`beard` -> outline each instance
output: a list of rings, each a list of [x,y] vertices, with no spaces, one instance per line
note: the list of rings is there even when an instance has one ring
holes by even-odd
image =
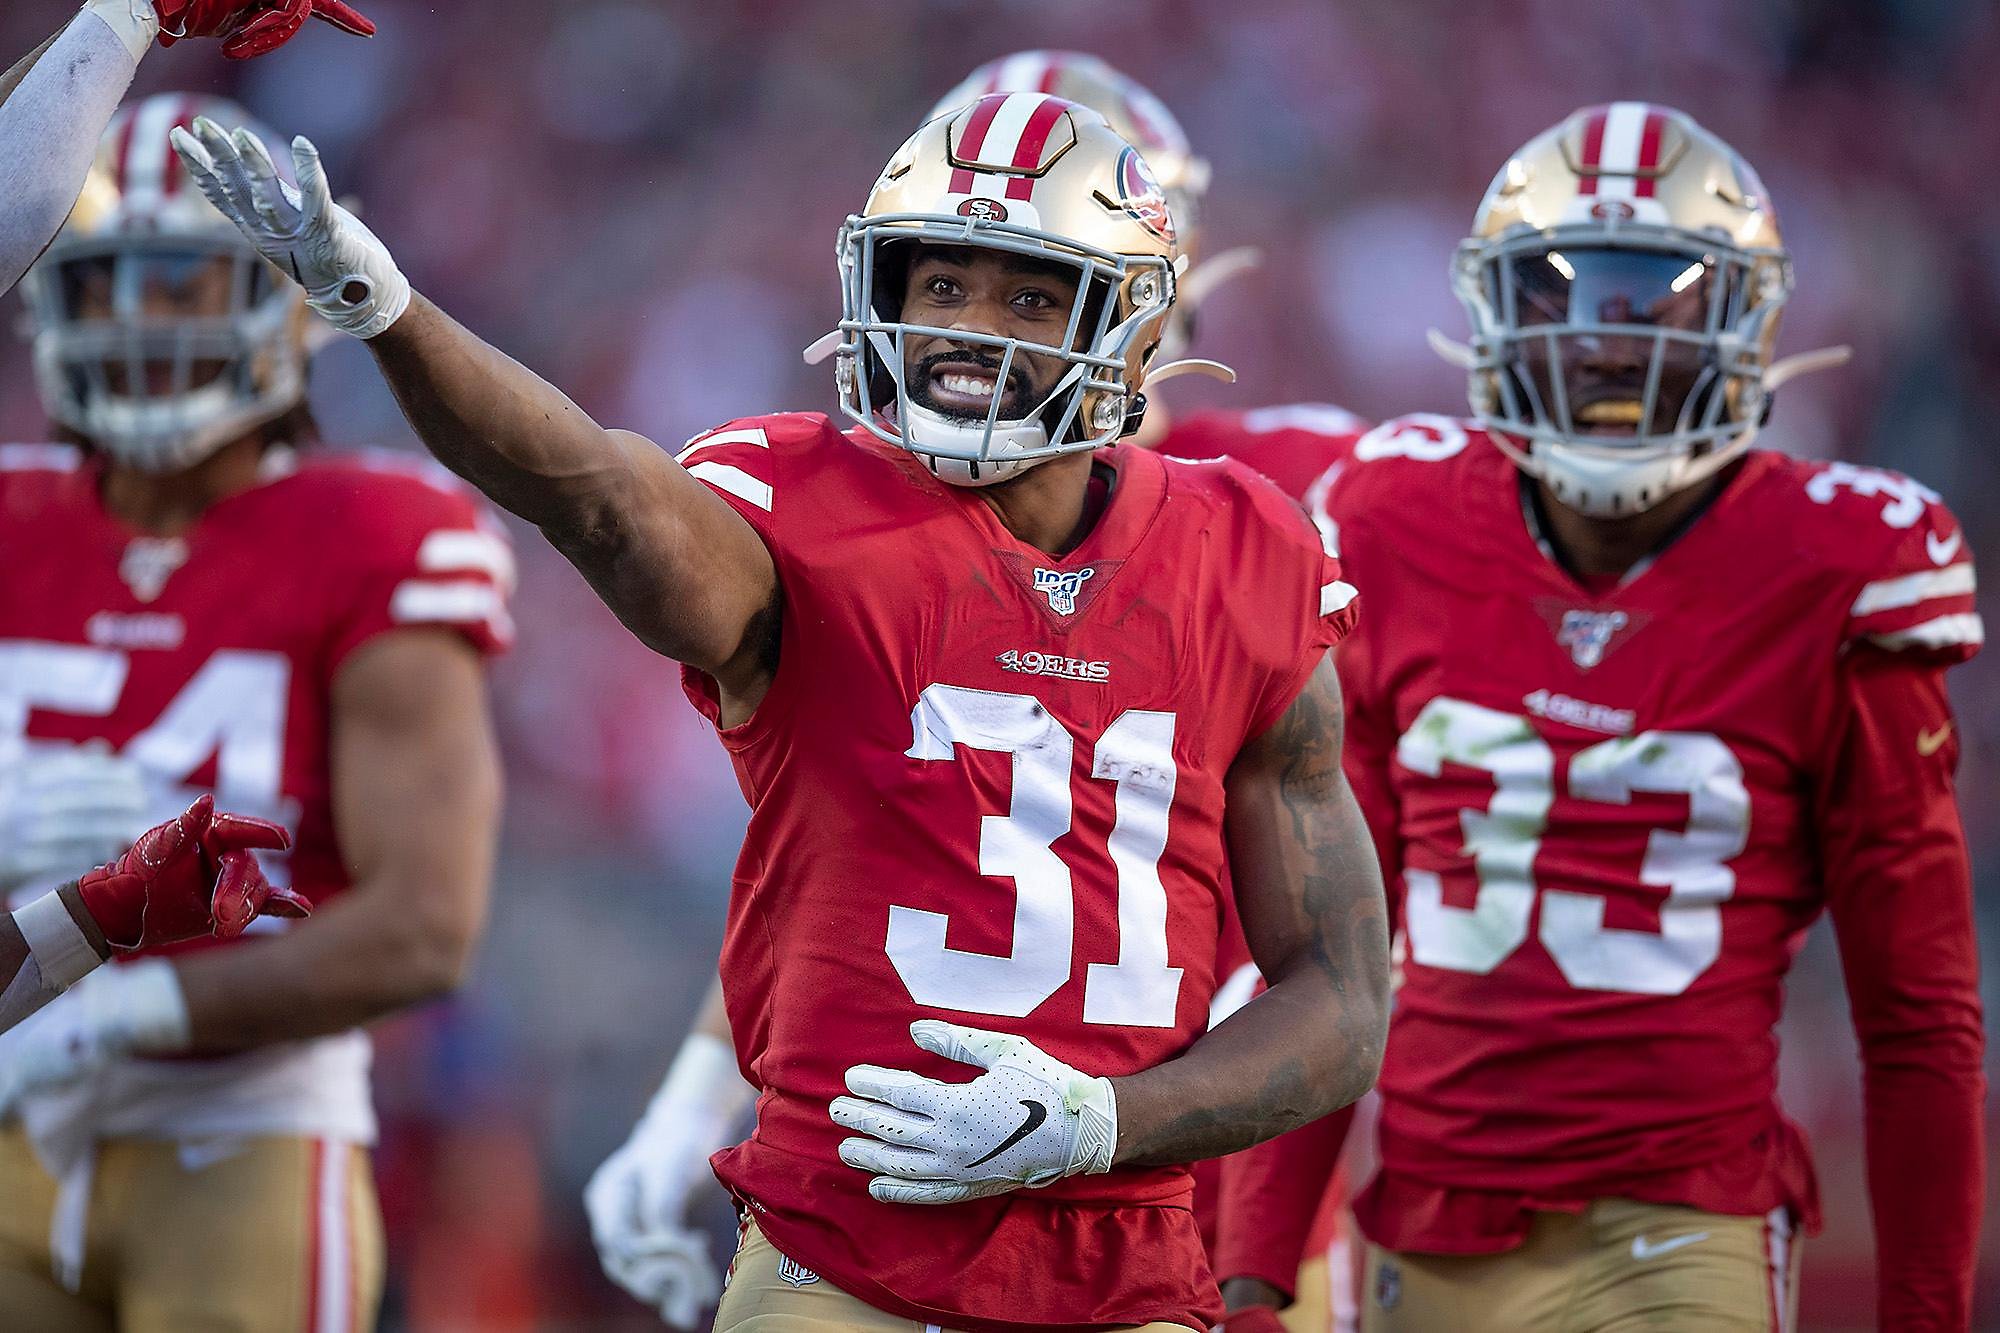
[[[984,423],[989,417],[988,407],[975,408],[961,402],[941,400],[934,392],[933,375],[940,368],[954,365],[998,373],[1002,358],[976,350],[955,350],[932,354],[922,359],[906,377],[906,392],[910,402],[951,419]],[[1039,400],[1036,389],[1020,367],[1018,354],[1005,382],[998,390],[999,410],[995,419],[1001,421],[1020,421],[1033,411]]]

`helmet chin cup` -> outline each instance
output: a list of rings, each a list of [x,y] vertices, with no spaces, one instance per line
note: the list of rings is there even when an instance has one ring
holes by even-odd
[[[1007,480],[1050,457],[1046,427],[1037,419],[994,423],[989,440],[986,422],[954,418],[906,400],[899,413],[903,446],[923,459],[937,478],[951,485],[978,488]]]
[[[1628,517],[1649,510],[1671,496],[1710,477],[1747,450],[1756,432],[1750,431],[1732,439],[1728,445],[1697,455],[1677,450],[1632,451],[1632,456],[1622,457],[1619,450],[1544,440],[1534,441],[1526,448],[1496,430],[1489,438],[1527,474],[1542,482],[1556,501],[1585,517],[1604,519]]]
[[[146,473],[169,473],[195,465],[256,424],[256,413],[240,410],[236,396],[226,384],[216,383],[169,398],[149,400],[110,396],[93,397],[71,425],[107,457],[120,464]]]

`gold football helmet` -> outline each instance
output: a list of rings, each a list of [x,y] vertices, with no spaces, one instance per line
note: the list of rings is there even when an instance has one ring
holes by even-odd
[[[842,411],[870,432],[923,457],[937,476],[959,485],[988,485],[1046,458],[1109,445],[1137,427],[1145,403],[1141,393],[1175,294],[1181,258],[1171,206],[1144,158],[1091,110],[1039,92],[988,95],[921,128],[899,148],[875,184],[863,209],[842,226],[837,248],[844,303],[839,329],[808,352],[810,360],[833,352]],[[903,286],[915,244],[984,248],[1075,269],[1079,282],[1061,346],[902,322]],[[1017,357],[1030,354],[1062,364],[1063,372],[1048,395],[1019,419],[1001,420],[1002,396],[996,393],[983,419],[952,416],[914,401],[905,380],[905,340],[914,337],[946,338],[985,349],[998,358],[1002,383]]]
[[[201,95],[163,94],[134,100],[112,118],[72,214],[23,282],[38,390],[49,416],[122,463],[154,472],[190,466],[234,438],[293,409],[304,400],[308,326],[301,289],[281,277],[195,187],[168,141],[169,130],[203,114],[231,127],[247,125],[268,142],[278,142],[232,103]]]
[[[1191,340],[1194,317],[1201,303],[1221,285],[1257,265],[1260,256],[1254,248],[1238,247],[1206,258],[1201,243],[1202,208],[1212,175],[1208,160],[1194,153],[1182,127],[1164,103],[1147,88],[1093,54],[1037,48],[987,61],[941,98],[925,118],[937,119],[986,94],[1039,91],[1060,97],[1099,113],[1119,136],[1140,150],[1166,195],[1188,263],[1175,308],[1164,335],[1165,355],[1173,356]]]
[[[1771,391],[1793,374],[1844,358],[1844,349],[1772,364],[1780,316],[1793,287],[1792,267],[1771,201],[1755,171],[1732,148],[1679,111],[1637,101],[1581,109],[1516,152],[1491,184],[1452,266],[1453,287],[1473,326],[1469,349],[1432,335],[1437,349],[1469,371],[1471,407],[1501,448],[1570,508],[1599,517],[1639,512],[1712,474],[1748,447],[1768,413]]]

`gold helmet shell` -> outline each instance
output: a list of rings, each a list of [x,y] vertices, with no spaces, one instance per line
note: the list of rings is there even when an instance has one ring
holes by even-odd
[[[1173,301],[1181,256],[1172,209],[1143,156],[1094,112],[1060,98],[1036,92],[987,95],[924,126],[900,147],[875,183],[863,209],[844,224],[837,248],[844,294],[836,377],[843,410],[872,433],[923,456],[937,475],[958,484],[987,485],[1045,458],[1109,445],[1136,427],[1144,406],[1140,391]],[[1079,281],[1063,347],[998,336],[902,323],[899,281],[911,243],[986,248],[1076,269]],[[904,339],[937,336],[986,347],[1006,364],[1023,353],[1062,362],[1065,369],[1051,394],[1025,418],[1001,421],[999,395],[984,420],[953,419],[914,403],[904,386]]]
[[[1042,92],[1074,103],[1100,114],[1118,136],[1141,151],[1164,191],[1181,233],[1183,249],[1192,251],[1202,203],[1212,177],[1209,162],[1194,153],[1185,131],[1164,103],[1146,87],[1093,54],[1037,48],[999,57],[978,67],[936,103],[925,119],[936,119],[991,93]]]
[[[191,465],[231,440],[285,415],[305,401],[308,323],[301,290],[279,276],[235,226],[206,200],[169,144],[169,131],[202,115],[277,142],[238,106],[213,96],[169,93],[133,99],[109,123],[69,219],[22,282],[38,390],[49,417],[124,464],[147,471],[172,471]]]
[[[1472,409],[1502,447],[1568,505],[1599,517],[1637,512],[1715,472],[1749,445],[1767,414],[1779,315],[1792,290],[1792,271],[1772,202],[1756,173],[1737,151],[1680,111],[1646,102],[1621,102],[1581,109],[1516,151],[1495,177],[1453,262],[1453,286],[1472,324],[1471,347],[1465,354]],[[1628,434],[1609,434],[1575,418],[1563,367],[1610,339],[1625,340],[1652,358]],[[1586,300],[1589,266],[1615,267],[1630,283],[1656,272],[1661,298],[1689,293],[1679,326],[1658,314],[1670,301]],[[1684,364],[1693,386],[1676,401],[1661,392],[1662,365]]]

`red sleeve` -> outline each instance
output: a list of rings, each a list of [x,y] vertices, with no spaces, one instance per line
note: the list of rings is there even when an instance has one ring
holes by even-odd
[[[1226,464],[1243,488],[1262,533],[1261,543],[1270,554],[1261,566],[1245,564],[1245,581],[1266,590],[1268,600],[1260,601],[1254,638],[1268,642],[1269,673],[1253,704],[1246,737],[1258,737],[1271,728],[1297,699],[1329,650],[1352,633],[1359,611],[1357,591],[1345,578],[1330,545],[1298,504],[1241,463]]]
[[[456,484],[435,484],[406,473],[355,469],[353,522],[341,541],[353,565],[340,594],[344,604],[334,630],[327,662],[331,674],[358,648],[382,633],[405,628],[442,627],[462,636],[483,654],[498,654],[511,645],[513,630],[506,603],[514,582],[514,562],[504,529]]]
[[[1970,866],[1952,781],[1958,747],[1941,665],[1858,646],[1843,665],[1844,714],[1817,796],[1817,829],[1829,906],[1838,939],[1863,1061],[1868,1181],[1878,1242],[1878,1326],[1902,1331],[1968,1328],[1984,1187],[1983,1038]]]
[[[1312,1227],[1333,1178],[1354,1113],[1352,1105],[1298,1129],[1222,1159],[1217,1206],[1217,1239],[1211,1266],[1219,1284],[1237,1276],[1262,1280],[1290,1295],[1296,1295],[1297,1276]]]

